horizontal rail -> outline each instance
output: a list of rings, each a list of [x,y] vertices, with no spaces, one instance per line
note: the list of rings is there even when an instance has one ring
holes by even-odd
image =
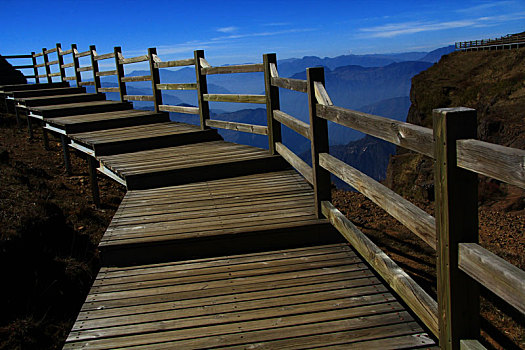
[[[93,81],[88,81],[84,82],[79,82],[78,85],[81,86],[94,86],[95,84],[95,82]]]
[[[68,81],[75,80],[76,78],[75,76],[72,76],[68,77],[64,77],[63,79],[64,81]]]
[[[212,67],[209,63],[205,58],[200,58],[199,61],[201,67],[203,68],[207,68]]]
[[[310,139],[310,126],[296,118],[285,113],[279,110],[273,110],[274,119],[285,125],[296,132],[305,137]]]
[[[53,73],[49,74],[49,77],[57,77],[61,75],[61,73],[59,72],[55,72],[57,73]]]
[[[41,75],[38,75],[35,77],[40,78],[45,78],[48,76],[45,74]]]
[[[83,57],[88,56],[92,53],[91,52],[89,49],[88,51],[80,52],[76,52],[75,55],[76,58],[80,58]]]
[[[378,247],[335,207],[329,201],[322,201],[322,213],[331,223],[351,244],[360,254],[382,277],[390,286],[404,301],[410,308],[423,322],[430,330],[434,335],[439,336],[438,315],[438,309],[437,302],[431,297],[383,251]]]
[[[91,66],[87,66],[85,67],[81,67],[77,68],[77,72],[81,72],[94,70],[93,69],[93,67]]]
[[[110,71],[102,71],[96,72],[96,75],[99,76],[109,76],[116,75],[118,74],[117,70],[112,70]]]
[[[313,171],[311,167],[283,144],[280,142],[276,142],[275,147],[276,151],[295,169],[311,184],[314,184],[313,177]]]
[[[26,58],[30,58],[34,57],[30,54],[26,54],[28,55],[0,55],[0,57],[4,58],[5,59],[19,59]]]
[[[216,67],[210,67],[202,68],[202,74],[208,75],[219,74],[243,73],[264,72],[264,68],[263,64],[247,64],[243,65],[236,65]]]
[[[70,50],[61,51],[63,50],[59,51],[59,55],[62,56],[63,56],[73,53],[73,49],[68,49]]]
[[[103,88],[98,88],[98,92],[120,92],[120,89],[117,87],[101,87]]]
[[[159,90],[197,90],[197,84],[195,83],[176,83],[178,84],[172,83],[174,84],[156,84],[156,88]]]
[[[242,123],[225,121],[206,119],[205,124],[210,127],[233,130],[243,132],[262,135],[268,135],[268,130],[266,126],[257,125]]]
[[[43,56],[43,53],[39,52],[41,53],[37,53],[32,56],[34,57],[37,58],[35,57],[39,57]]]
[[[34,68],[34,66],[32,65],[20,65],[16,66],[12,66],[12,68],[17,69],[21,69]]]
[[[204,101],[223,102],[245,103],[266,104],[266,95],[253,95],[231,94],[203,94]]]
[[[47,62],[46,65],[50,66],[52,65],[59,64],[59,61],[58,60],[54,60],[54,61]]]
[[[124,82],[136,82],[147,81],[151,81],[152,78],[151,75],[147,75],[149,76],[141,76],[125,77],[121,78],[121,81]]]
[[[126,64],[137,63],[147,61],[149,60],[149,56],[147,55],[142,55],[144,56],[140,56],[129,58],[123,58],[119,59],[119,63],[122,64]]]
[[[459,268],[475,280],[500,297],[511,305],[524,315],[525,313],[525,272],[477,244],[473,243],[460,243],[458,262]]]
[[[105,54],[94,56],[94,59],[97,61],[113,58],[115,57],[115,54],[113,53],[108,53],[106,54]]]
[[[194,58],[190,58],[192,59],[187,59],[171,61],[161,62],[155,62],[154,65],[155,68],[162,68],[177,67],[193,65],[195,61]]]
[[[23,75],[27,78],[34,78],[37,76],[33,75]]]
[[[432,158],[434,158],[434,150],[433,131],[427,128],[391,119],[334,106],[326,106],[318,104],[316,106],[317,115],[322,118],[384,140],[394,144],[417,152]]]
[[[525,188],[525,150],[517,149],[494,144],[472,139],[467,140],[457,140],[457,166],[510,184]]]
[[[171,112],[179,113],[192,114],[199,114],[199,108],[197,107],[177,106],[169,105],[159,105],[159,109],[160,111]]]
[[[325,153],[319,153],[319,162],[320,166],[333,174],[360,192],[404,225],[435,250],[436,248],[436,225],[434,217],[424,211],[399,195],[388,188],[354,168],[329,154]]]
[[[328,106],[332,106],[333,104],[324,86],[321,82],[315,81],[314,84],[314,91],[317,102],[322,105]]]
[[[279,76],[276,64],[274,63],[270,63],[270,74],[272,78],[279,77]]]
[[[45,63],[43,63],[35,65],[36,68],[44,67],[45,65]]]
[[[283,88],[300,92],[306,93],[307,91],[307,81],[304,80],[287,78],[275,77],[272,76],[271,81],[272,85],[282,88]]]
[[[45,50],[44,53],[47,54],[53,53],[57,51],[57,48],[52,48],[54,49]]]
[[[67,68],[74,67],[74,63],[73,62],[71,63],[61,65],[61,68]]]
[[[148,95],[124,95],[123,99],[130,101],[154,101],[154,96]]]

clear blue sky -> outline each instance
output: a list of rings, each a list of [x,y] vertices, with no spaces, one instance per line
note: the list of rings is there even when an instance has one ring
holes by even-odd
[[[460,41],[494,37],[525,30],[525,0],[493,1],[408,1],[329,1],[290,0],[286,1],[206,1],[176,1],[154,0],[106,1],[0,0],[0,21],[2,28],[0,43],[0,54],[19,54],[53,47],[59,41],[66,50],[74,42],[82,52],[91,44],[96,44],[99,54],[111,52],[114,46],[121,46],[126,57],[144,54],[148,47],[157,47],[162,60],[190,58],[194,49],[204,49],[211,65],[260,61],[263,53],[276,52],[279,58],[301,57],[306,55],[327,56],[331,57],[344,54],[382,53],[412,51],[428,51]]]

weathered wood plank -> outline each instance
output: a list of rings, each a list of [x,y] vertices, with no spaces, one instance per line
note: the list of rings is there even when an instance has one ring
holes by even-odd
[[[324,85],[319,82],[315,82],[314,85],[315,91],[315,95],[318,103],[322,105],[329,106],[333,105],[333,103],[330,98],[324,86]]]
[[[514,307],[525,315],[525,272],[477,244],[473,243],[459,243],[459,268],[471,277]]]
[[[199,113],[199,108],[197,107],[178,106],[166,105],[160,105],[159,108],[160,111],[172,112],[190,114],[194,114],[198,115]]]
[[[298,119],[293,117],[282,111],[278,110],[274,110],[273,115],[274,119],[285,125],[306,138],[310,139],[310,126],[306,123],[303,122]]]
[[[103,87],[98,89],[98,92],[118,92],[120,91],[118,87],[114,87],[106,88]]]
[[[321,153],[319,156],[321,166],[363,194],[403,224],[424,241],[432,248],[436,249],[435,219],[429,214],[378,182],[345,163],[327,153]]]
[[[159,62],[155,62],[155,67],[157,68],[161,68],[178,67],[185,66],[194,65],[195,61],[194,58],[189,58],[191,59],[186,59],[171,61]]]
[[[272,78],[279,77],[278,71],[277,69],[276,62],[269,64],[270,75]]]
[[[274,115],[273,110],[280,110],[279,91],[278,87],[272,86],[271,80],[272,74],[272,67],[275,67],[277,60],[275,53],[263,54],[264,75],[265,87],[267,121],[269,150],[270,154],[275,155],[276,153],[275,144],[282,141],[281,125],[278,121],[274,119]]]
[[[39,64],[35,65],[36,68],[40,68],[45,66],[45,63],[41,63],[43,64]]]
[[[124,99],[130,101],[149,101],[153,102],[154,100],[154,96],[146,95],[124,95]]]
[[[290,150],[284,145],[280,142],[275,142],[276,151],[289,163],[311,184],[313,184],[313,172],[311,167],[294,153]]]
[[[109,76],[116,75],[118,74],[117,70],[113,70],[109,71],[100,71],[95,74],[98,76]]]
[[[74,62],[72,62],[70,63],[61,65],[61,68],[69,68],[74,67]]]
[[[264,72],[264,68],[263,64],[246,64],[244,65],[235,65],[216,67],[206,67],[202,69],[202,73],[206,75],[219,74],[243,73],[260,72]]]
[[[447,349],[460,349],[460,339],[476,339],[479,335],[480,323],[479,284],[459,269],[458,264],[459,243],[478,243],[478,187],[477,174],[458,167],[457,162],[456,141],[460,139],[474,139],[477,135],[477,120],[476,111],[472,109],[459,107],[460,108],[445,108],[433,110],[433,133],[435,141],[435,156],[434,175],[437,248],[437,288],[439,311],[440,347]]]
[[[195,83],[165,83],[163,84],[158,84],[157,83],[156,88],[160,90],[197,90],[197,84]]]
[[[123,58],[119,59],[119,63],[122,64],[126,64],[137,63],[147,61],[149,60],[149,56],[147,55],[142,55],[144,56],[140,56],[129,58]]]
[[[379,248],[336,208],[329,201],[322,201],[322,211],[324,216],[329,219],[332,224],[352,245],[363,257],[383,278],[390,286],[407,304],[411,309],[435,335],[439,335],[438,318],[438,309],[436,301],[432,298],[384,252]]]
[[[36,58],[44,55],[42,54],[44,53],[39,52],[39,53],[33,55],[34,58]],[[5,57],[7,56],[2,56]],[[17,57],[12,57],[15,58]]]
[[[54,47],[53,49],[45,50],[44,53],[47,54],[53,53],[57,51],[56,47],[55,49]]]
[[[207,60],[203,57],[202,57],[199,59],[200,65],[204,70],[204,68],[208,68],[212,67]]]
[[[204,101],[226,102],[245,103],[266,104],[266,95],[259,95],[237,94],[203,94]]]
[[[272,85],[282,88],[283,88],[300,92],[306,93],[307,91],[307,81],[304,80],[287,78],[275,77],[272,76],[271,81]]]
[[[64,79],[62,80],[67,81],[76,80],[76,77],[74,76],[70,76],[72,77],[64,77]]]
[[[81,72],[94,70],[93,69],[93,67],[91,66],[84,66],[86,67],[81,67],[77,68],[77,72]]]
[[[147,81],[151,81],[152,79],[151,75],[146,75],[148,76],[138,76],[126,77],[122,77],[121,80],[123,82],[136,82]]]
[[[463,350],[486,350],[486,349],[479,341],[475,340],[461,340],[460,343],[460,349]]]
[[[49,74],[49,77],[57,77],[61,75],[60,72],[55,72],[57,73],[53,73]]]
[[[115,65],[117,72],[117,80],[119,89],[120,97],[121,102],[124,102],[124,96],[127,95],[127,90],[125,82],[122,81],[125,75],[124,68],[123,64],[120,63],[120,59],[122,55],[121,51],[121,47],[117,46],[115,47],[114,48],[114,57]]]
[[[268,131],[266,126],[256,125],[243,123],[224,121],[208,119],[205,124],[210,127],[220,128],[225,129],[233,130],[250,133],[262,135],[267,135]]]
[[[114,52],[110,53],[95,56],[95,60],[98,61],[108,59],[116,57],[115,56]]]
[[[467,140],[459,140],[456,142],[457,146],[457,165],[462,168],[523,188],[525,188],[525,150],[512,148],[472,139]]]
[[[200,121],[200,125],[203,130],[207,128],[205,121],[210,118],[209,104],[204,98],[204,94],[208,94],[207,83],[207,77],[202,72],[202,68],[210,66],[204,58],[204,50],[194,50],[194,57],[196,76],[197,92],[199,112]]]
[[[318,116],[325,119],[387,141],[397,145],[423,154],[432,158],[434,157],[434,144],[432,130],[427,128],[422,127],[407,123],[401,122],[391,119],[334,106],[325,106],[318,104],[317,107]]]
[[[79,58],[91,55],[91,51],[89,50],[87,51],[81,52],[77,52],[75,53],[75,57]]]
[[[61,50],[59,54],[62,56],[69,55],[67,54],[72,54],[73,52],[73,50],[71,49],[67,50]]]
[[[150,70],[151,76],[152,94],[154,105],[154,109],[156,113],[160,112],[159,107],[161,105],[163,105],[162,96],[162,92],[157,89],[157,85],[160,84],[160,72],[159,68],[155,67],[155,63],[161,59],[157,55],[156,48],[148,48],[148,59]]]
[[[46,65],[49,66],[58,64],[60,62],[57,60],[52,61],[46,62]]]

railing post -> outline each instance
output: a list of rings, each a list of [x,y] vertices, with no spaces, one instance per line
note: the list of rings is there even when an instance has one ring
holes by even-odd
[[[206,125],[206,120],[210,118],[209,104],[208,101],[204,101],[204,94],[208,94],[207,87],[207,82],[206,75],[202,74],[201,68],[201,58],[204,59],[204,50],[195,50],[194,53],[195,66],[196,74],[196,79],[198,98],[198,103],[200,119],[201,129],[203,130],[208,128]]]
[[[44,66],[47,78],[48,83],[51,83],[52,81],[52,77],[49,75],[51,74],[49,65],[48,64],[49,62],[48,55],[46,52],[47,49],[45,48],[42,49],[44,64]]]
[[[100,90],[101,86],[100,78],[97,73],[99,72],[98,61],[94,59],[97,54],[95,45],[91,45],[90,48],[90,53],[92,65],[93,76],[95,89],[95,93],[99,93],[99,88]]]
[[[154,55],[158,55],[157,54],[156,48],[148,48],[148,53],[150,69],[150,73],[152,78],[152,89],[153,93],[155,113],[160,113],[159,107],[162,103],[162,91],[157,89],[157,84],[160,84],[160,75],[159,68],[155,67]]]
[[[324,85],[325,81],[324,74],[324,70],[321,66],[317,68],[307,68],[307,89],[310,120],[310,133],[312,161],[313,177],[315,197],[315,206],[317,217],[319,218],[323,217],[321,201],[331,201],[330,173],[319,165],[319,153],[329,153],[328,129],[327,120],[317,117],[316,108],[317,101],[315,94],[315,82],[319,82]]]
[[[81,76],[81,72],[78,71],[78,70],[80,66],[79,62],[79,58],[76,56],[78,52],[77,49],[77,45],[75,44],[71,44],[72,54],[74,67],[74,71],[76,83],[77,87],[80,87],[79,83],[80,83],[82,79]]]
[[[39,74],[37,66],[36,68],[37,64],[37,60],[35,56],[35,52],[31,52],[32,57],[33,69],[35,77],[35,83],[38,84],[39,82],[39,78],[38,76]]]
[[[460,349],[460,339],[477,339],[479,335],[479,288],[477,283],[458,268],[458,243],[478,243],[477,174],[457,167],[456,162],[456,140],[461,139],[471,139],[477,137],[477,122],[476,111],[470,108],[452,108],[434,109],[433,114],[435,149],[435,170],[434,174],[436,203],[435,201],[437,240],[437,285],[440,338],[440,349]]]
[[[270,64],[275,64],[277,67],[277,61],[275,52],[270,54],[264,54],[263,58],[265,85],[267,120],[269,151],[272,155],[276,155],[275,142],[282,142],[281,127],[281,123],[273,119],[273,110],[280,110],[279,90],[277,86],[272,86],[271,81],[271,73]]]
[[[121,47],[117,46],[118,47],[114,47],[115,64],[117,73],[117,78],[120,96],[120,101],[125,103],[124,96],[127,95],[126,85],[125,82],[122,82],[122,78],[124,77],[124,69],[123,64],[120,63],[120,58],[122,54],[122,52]]]
[[[64,62],[62,54],[61,44],[57,42],[56,47],[57,51],[56,51],[59,68],[60,76],[62,82],[64,82],[65,74],[65,68],[61,67],[64,65]]]

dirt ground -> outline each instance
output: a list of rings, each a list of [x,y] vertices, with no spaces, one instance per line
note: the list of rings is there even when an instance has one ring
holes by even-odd
[[[26,129],[17,129],[12,116],[0,120],[0,273],[7,288],[0,289],[0,349],[60,349],[99,269],[97,245],[125,193],[124,187],[99,175],[102,208],[96,208],[91,200],[86,161],[77,155],[72,156],[73,176],[68,176],[64,170],[61,146],[57,139],[51,139],[49,151],[44,150],[41,131],[38,127],[33,140],[28,139]],[[340,190],[333,190],[333,203],[380,247],[384,250],[426,290],[435,298],[435,254],[423,242],[371,202],[359,194]],[[525,270],[525,210],[515,211],[496,200],[480,207],[480,240],[482,245],[519,267]],[[523,318],[510,311],[484,291],[482,301],[483,333],[487,346],[498,349],[525,348],[525,335]],[[417,204],[432,215],[433,203],[421,202]]]

